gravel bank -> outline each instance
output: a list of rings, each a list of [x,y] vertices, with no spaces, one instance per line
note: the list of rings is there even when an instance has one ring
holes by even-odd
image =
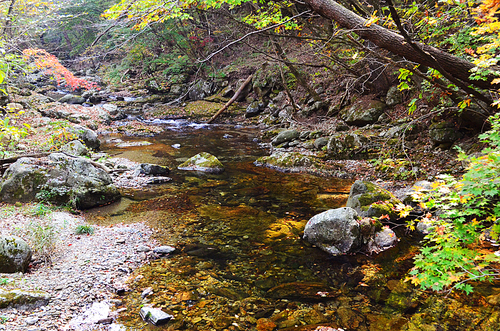
[[[74,216],[67,212],[53,212],[43,217],[50,222],[58,229],[57,250],[52,259],[52,265],[42,263],[31,267],[26,274],[0,274],[0,278],[7,278],[9,283],[0,286],[3,289],[41,290],[46,292],[51,296],[48,305],[33,309],[8,308],[0,310],[0,315],[4,321],[0,326],[0,330],[18,331],[69,330],[120,330],[120,326],[112,322],[120,311],[121,299],[116,293],[127,289],[125,283],[132,270],[156,256],[149,250],[158,245],[151,240],[152,230],[140,223],[123,225],[119,224],[109,227],[93,226],[95,230],[94,235],[76,235],[74,232],[77,225],[85,224],[85,220],[80,216]],[[30,222],[37,221],[36,217],[30,216],[11,208],[10,215],[0,215],[0,230],[2,235],[19,234]]]

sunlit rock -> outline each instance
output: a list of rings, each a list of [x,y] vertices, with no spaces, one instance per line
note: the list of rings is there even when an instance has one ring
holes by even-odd
[[[206,152],[202,152],[190,158],[186,161],[177,167],[180,170],[190,170],[206,172],[211,173],[220,173],[224,171],[224,167],[222,163],[214,156]]]

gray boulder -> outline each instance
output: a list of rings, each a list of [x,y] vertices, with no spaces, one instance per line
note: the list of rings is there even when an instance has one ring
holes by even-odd
[[[205,172],[212,173],[221,173],[224,171],[224,167],[222,163],[214,156],[206,152],[202,152],[190,158],[186,161],[177,167],[180,170],[192,170]]]
[[[167,176],[170,172],[170,171],[167,167],[153,164],[143,163],[136,167],[135,174],[136,175],[157,176]]]
[[[214,91],[214,83],[203,80],[198,80],[188,94],[189,98],[190,99],[194,101],[201,100],[211,95]]]
[[[429,131],[429,138],[433,141],[435,145],[444,145],[449,147],[453,143],[462,137],[462,135],[455,127],[453,123],[443,121],[443,122],[434,123],[430,126]]]
[[[66,144],[61,147],[61,151],[74,156],[86,156],[89,154],[89,150],[87,148],[83,143],[78,140],[73,140]]]
[[[291,141],[299,138],[300,134],[297,130],[293,129],[292,130],[288,130],[280,132],[271,142],[272,145],[276,146],[282,144],[282,143]]]
[[[14,236],[7,236],[5,237],[0,237],[0,273],[8,273],[23,272],[27,269],[32,256],[32,252],[30,248],[26,242],[22,239],[18,237]]]
[[[94,150],[98,150],[100,146],[100,142],[96,133],[93,131],[85,127],[79,125],[75,125],[75,126],[68,128],[68,131],[75,134],[87,147]]]
[[[393,106],[401,103],[402,101],[402,94],[400,90],[399,90],[397,86],[391,86],[388,91],[386,97],[386,102],[387,106]]]
[[[304,231],[304,239],[310,243],[315,245],[324,251],[335,256],[350,253],[361,251],[372,253],[378,253],[395,245],[398,240],[393,231],[387,228],[383,228],[379,222],[373,222],[368,219],[359,219],[358,214],[354,209],[347,207],[332,209],[316,215],[311,218],[306,225]]]
[[[17,289],[12,290],[8,291],[0,288],[0,308],[4,308],[13,307],[20,309],[34,309],[48,304],[50,299],[50,294],[42,291],[33,291]]]
[[[82,209],[90,208],[118,200],[120,195],[111,178],[105,170],[86,159],[78,157],[73,157],[60,153],[54,153],[45,158],[21,158],[9,166],[3,176],[3,180],[0,191],[0,200],[10,202],[22,201],[26,202],[38,199],[50,201],[59,204],[73,203],[75,207]]]
[[[353,105],[349,107],[343,109],[340,114],[342,119],[349,125],[363,126],[369,124],[375,123],[385,110],[386,106],[383,102],[376,100],[372,100],[368,101],[360,100]]]
[[[334,255],[341,255],[356,250],[361,247],[361,239],[360,226],[358,222],[358,213],[353,209],[345,206],[344,208],[332,209],[316,215],[311,218],[307,223],[304,230],[304,239],[309,242],[315,245],[327,253]]]
[[[81,104],[85,103],[86,99],[80,96],[70,94],[66,94],[58,100],[58,101],[62,103],[75,104]]]
[[[246,108],[245,117],[248,118],[254,117],[259,115],[266,107],[266,103],[265,103],[261,101],[254,101]]]

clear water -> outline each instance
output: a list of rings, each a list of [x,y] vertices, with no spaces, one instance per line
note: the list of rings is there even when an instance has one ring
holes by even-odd
[[[175,246],[179,252],[169,258],[157,260],[133,272],[130,283],[131,291],[123,298],[128,311],[121,314],[120,322],[132,330],[160,329],[169,330],[313,330],[319,325],[343,328],[347,330],[397,330],[414,327],[431,330],[454,323],[465,323],[463,327],[447,328],[442,330],[466,330],[476,320],[484,324],[486,311],[473,302],[469,308],[469,320],[448,313],[446,321],[439,321],[440,313],[428,303],[433,297],[409,288],[408,284],[400,281],[411,266],[416,249],[403,240],[396,247],[377,256],[356,255],[333,258],[301,240],[303,228],[310,217],[325,210],[342,206],[346,201],[351,182],[334,178],[326,178],[303,174],[288,174],[254,166],[253,161],[269,152],[260,147],[256,139],[258,132],[255,128],[198,125],[183,121],[156,121],[165,128],[164,134],[153,138],[119,137],[126,141],[150,141],[151,145],[118,149],[115,143],[104,144],[103,149],[111,154],[140,162],[154,163],[169,166],[173,180],[169,183],[138,190],[127,190],[121,203],[100,210],[95,222],[108,223],[144,221],[158,230],[157,239],[163,244]],[[218,157],[226,168],[224,173],[216,175],[176,170],[177,165],[199,152],[208,152]],[[141,305],[151,305],[176,316],[168,325],[158,328],[145,324],[138,315]],[[148,286],[153,288],[153,294],[145,298],[140,295]],[[492,294],[490,288],[484,296]]]

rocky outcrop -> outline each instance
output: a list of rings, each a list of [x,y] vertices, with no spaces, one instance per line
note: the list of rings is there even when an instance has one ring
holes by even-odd
[[[354,209],[347,207],[332,209],[316,215],[311,218],[306,225],[304,231],[304,239],[314,245],[333,256],[362,251],[373,253],[377,253],[391,247],[397,242],[397,238],[393,231],[387,228],[382,228],[380,223],[366,219],[360,220],[357,213]]]
[[[389,215],[391,219],[395,219],[399,216],[392,209],[395,205],[402,203],[392,193],[368,181],[362,181],[358,180],[353,184],[347,201],[346,206],[355,209],[360,216],[365,217],[379,217],[383,215]]]
[[[47,200],[59,204],[72,203],[76,208],[85,209],[108,203],[119,199],[120,195],[111,178],[105,170],[88,160],[80,157],[73,157],[60,153],[54,153],[45,158],[22,158],[11,164],[4,174],[0,192],[0,200],[11,202],[20,201],[24,202],[38,199]]]
[[[8,236],[4,237],[0,237],[0,273],[6,273],[25,272],[31,260],[32,252],[30,248],[26,242],[22,239],[18,237],[14,236]]]
[[[224,171],[224,167],[222,163],[214,156],[206,152],[202,152],[190,158],[186,161],[177,167],[180,170],[189,170],[200,171],[210,173],[220,173]]]

